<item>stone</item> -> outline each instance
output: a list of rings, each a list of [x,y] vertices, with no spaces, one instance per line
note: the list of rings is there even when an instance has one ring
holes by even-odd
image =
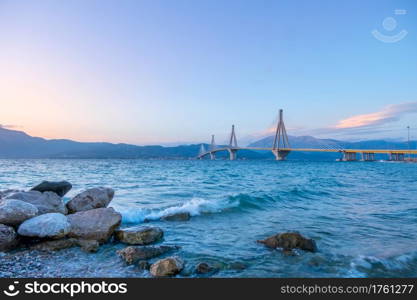
[[[83,211],[68,215],[68,219],[71,225],[71,229],[68,235],[71,237],[88,240],[95,240],[100,243],[104,243],[109,240],[109,239],[120,224],[122,219],[121,214],[117,212],[112,208],[98,208],[90,210]]]
[[[239,262],[233,262],[231,263],[230,263],[228,267],[230,268],[228,269],[237,270],[242,270],[246,269],[247,266],[243,263]]]
[[[67,210],[62,200],[56,193],[52,192],[46,192],[42,193],[38,191],[30,191],[26,192],[19,192],[7,195],[5,199],[11,199],[20,200],[32,204],[38,208],[38,214],[57,213],[66,214]]]
[[[64,239],[45,241],[31,246],[31,250],[46,251],[56,251],[69,248],[76,246],[77,246],[77,240],[72,238],[64,238]]]
[[[0,201],[0,223],[9,225],[14,226],[19,225],[26,220],[36,216],[38,213],[37,207],[29,203],[20,200],[8,199],[4,199]]]
[[[100,246],[99,242],[96,240],[89,240],[80,239],[76,240],[77,245],[80,246],[80,247],[83,251],[88,253],[97,252]]]
[[[129,228],[119,229],[115,231],[115,237],[120,241],[127,244],[136,245],[146,245],[154,243],[160,240],[163,236],[163,232],[160,228],[156,227],[151,227],[145,226],[147,227],[133,227]]]
[[[0,251],[7,251],[12,249],[17,246],[18,242],[17,237],[17,235],[13,227],[8,226],[3,224],[0,224]]]
[[[0,199],[5,198],[9,195],[12,194],[19,192],[23,192],[23,190],[9,189],[8,190],[0,191]]]
[[[188,221],[191,217],[190,213],[186,212],[179,212],[181,213],[177,213],[171,214],[161,217],[162,220],[167,221]]]
[[[58,196],[62,197],[72,188],[72,184],[67,181],[51,182],[53,181],[42,181],[42,182],[31,189],[33,191],[38,191],[42,193],[45,192],[53,192],[57,194]]]
[[[317,252],[317,247],[315,241],[311,239],[306,238],[297,232],[285,232],[287,233],[282,233],[275,235],[269,237],[264,240],[260,240],[257,242],[261,243],[270,248],[282,248],[285,252],[296,248],[299,249],[312,252]]]
[[[205,274],[209,273],[213,271],[213,266],[212,268],[209,264],[202,262],[203,263],[199,263],[196,267],[195,270],[197,274]]]
[[[72,199],[67,203],[67,207],[70,213],[72,213],[100,208],[106,208],[113,198],[114,196],[114,190],[110,188],[100,187],[92,188],[85,191],[79,194]]]
[[[145,260],[153,258],[169,252],[180,248],[176,246],[168,246],[162,245],[164,246],[129,246],[121,250],[118,250],[117,253],[126,263],[131,264],[136,262],[140,260]]]
[[[30,237],[48,238],[57,239],[61,238],[65,236],[70,232],[71,226],[65,215],[58,213],[49,213],[40,215],[25,221],[19,226],[18,230],[18,234],[23,236]]]
[[[183,269],[184,265],[184,263],[180,258],[176,257],[170,257],[159,260],[150,266],[150,273],[155,277],[164,277],[173,276],[179,273]]]

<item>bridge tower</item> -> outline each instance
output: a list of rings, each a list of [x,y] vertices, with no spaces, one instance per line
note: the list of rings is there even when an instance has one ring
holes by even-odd
[[[215,140],[215,136],[213,133],[210,146],[210,151],[211,151],[215,150],[217,146],[216,145]],[[215,152],[210,152],[210,159],[213,160],[215,159]]]
[[[237,144],[237,140],[235,132],[235,127],[236,126],[232,125],[232,128],[229,141],[228,149],[230,160],[236,160],[237,156],[237,148],[238,148]]]
[[[283,111],[281,108],[279,111],[279,117],[275,135],[273,144],[272,148],[272,152],[277,160],[285,160],[286,157],[290,151],[290,146],[283,119]]]
[[[204,144],[201,144],[199,152],[199,154],[198,158],[201,159],[204,157],[202,155],[207,152],[205,147]]]

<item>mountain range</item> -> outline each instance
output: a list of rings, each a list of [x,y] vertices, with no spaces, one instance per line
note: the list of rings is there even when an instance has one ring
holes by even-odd
[[[165,147],[157,145],[145,146],[140,146],[121,143],[117,144],[101,142],[80,142],[64,139],[46,139],[37,137],[33,137],[23,132],[0,127],[0,158],[130,158],[153,159],[190,159],[195,158],[199,151],[201,144],[183,145],[172,147]],[[320,139],[309,136],[289,136],[289,141],[292,147],[296,148],[300,147],[321,148],[340,148],[353,149],[357,148],[366,149],[407,149],[408,145],[406,142],[391,142],[383,140],[375,140],[355,142],[349,142],[330,139]],[[329,159],[333,160],[341,155],[337,153],[322,153],[292,152],[287,159]],[[238,158],[257,159],[273,159],[272,154],[266,151],[262,152],[258,151],[243,150],[238,153]],[[269,136],[248,145],[254,147],[271,147],[273,140],[273,136]],[[228,153],[218,153],[217,158],[227,157]],[[416,148],[417,142],[413,140],[410,144],[413,150]]]

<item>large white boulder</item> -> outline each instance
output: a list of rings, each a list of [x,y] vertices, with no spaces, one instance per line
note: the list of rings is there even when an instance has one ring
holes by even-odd
[[[52,238],[56,239],[61,238],[68,234],[70,232],[71,226],[66,216],[62,214],[58,213],[47,213],[27,220],[20,225],[18,229],[18,234],[24,236],[31,237],[48,238]]]

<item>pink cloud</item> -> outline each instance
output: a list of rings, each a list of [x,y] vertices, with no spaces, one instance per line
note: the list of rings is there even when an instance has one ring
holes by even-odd
[[[401,116],[410,113],[417,113],[417,102],[410,102],[406,103],[391,105],[387,106],[380,111],[372,113],[353,116],[340,121],[338,123],[335,127],[337,129],[355,128],[362,127],[366,127],[383,124],[399,120]]]

